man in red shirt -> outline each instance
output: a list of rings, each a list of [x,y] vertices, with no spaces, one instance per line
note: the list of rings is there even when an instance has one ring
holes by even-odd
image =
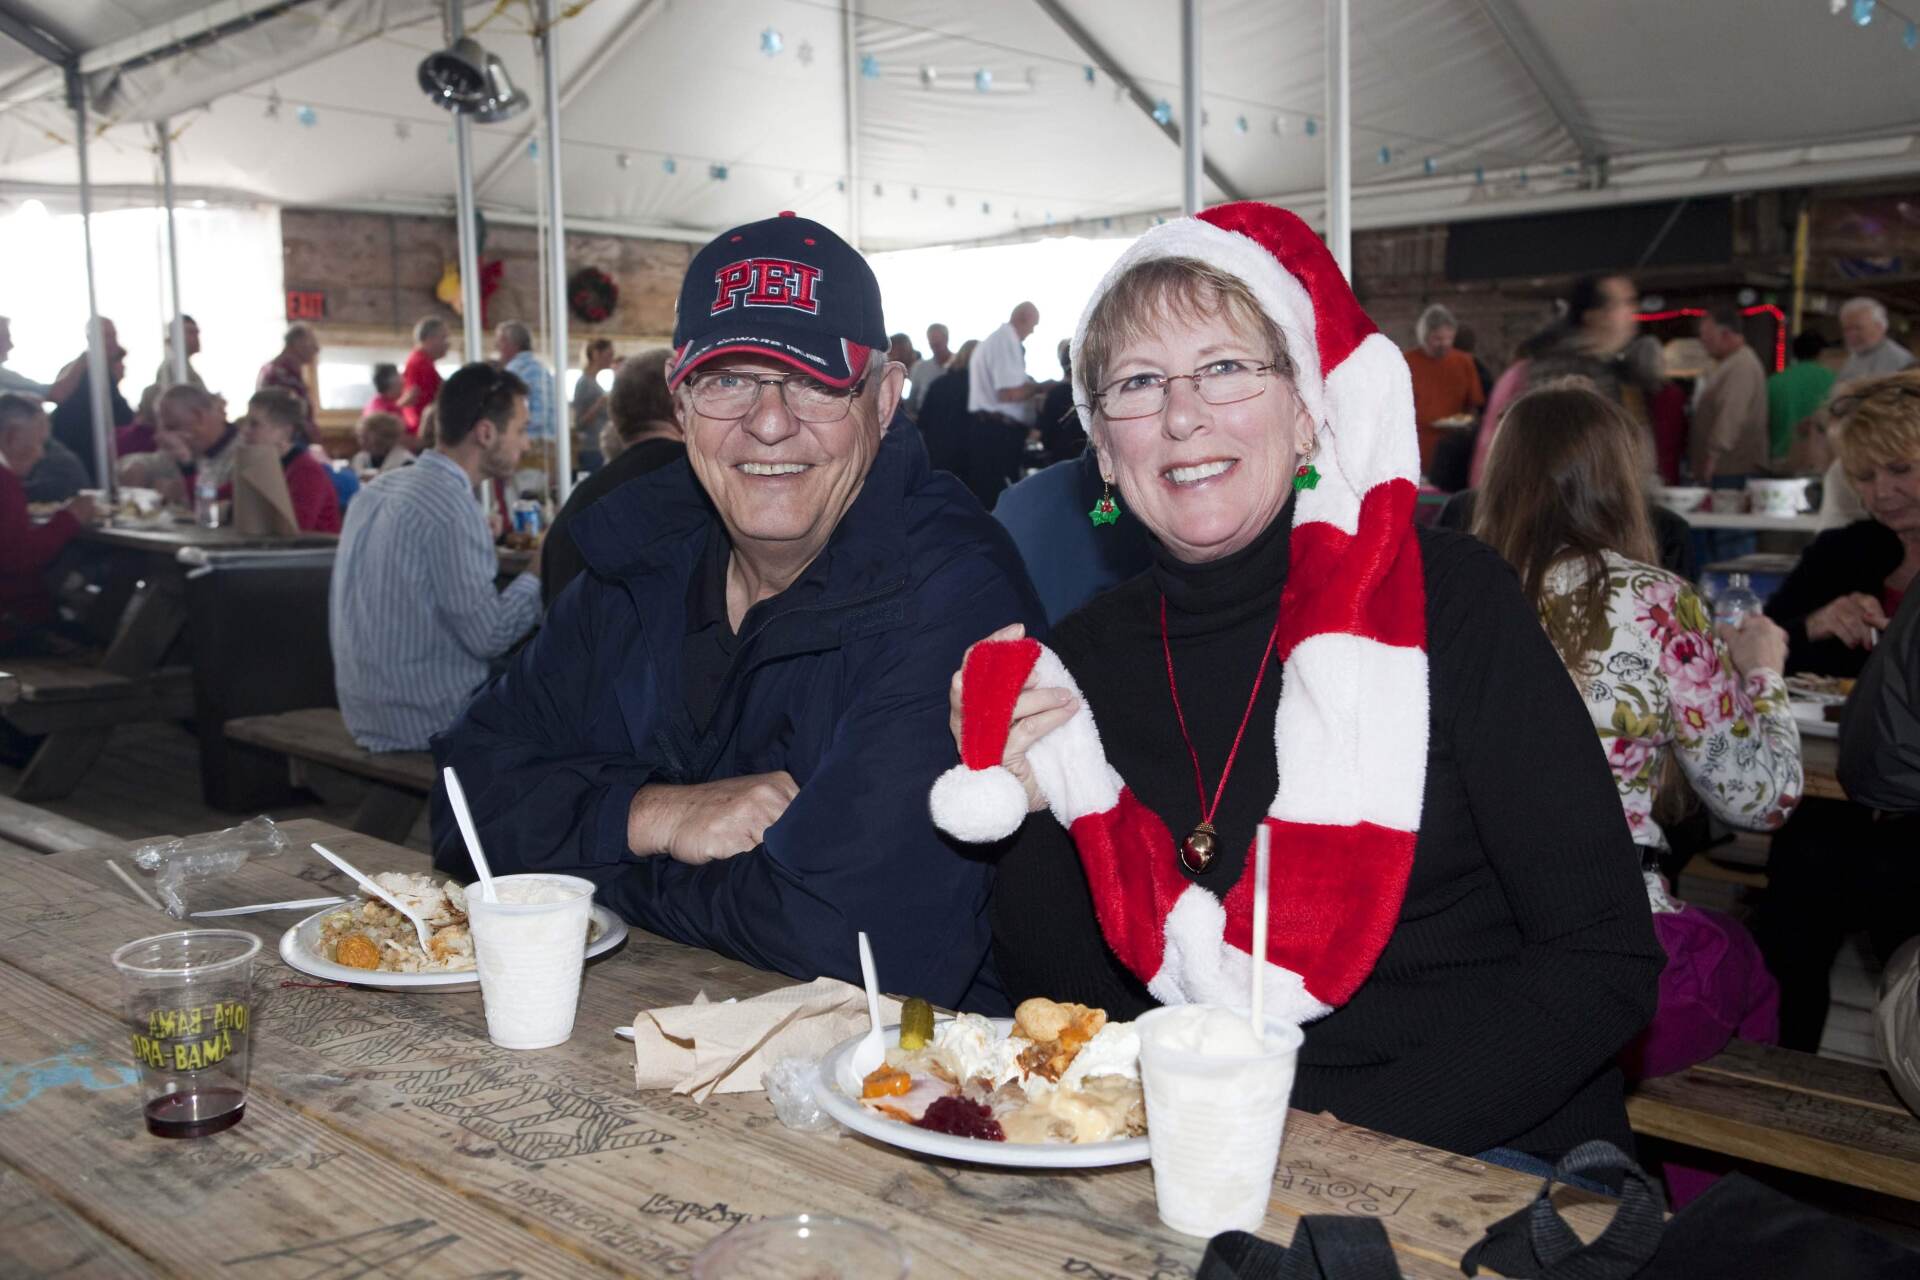
[[[282,352],[260,369],[255,390],[277,389],[285,391],[297,401],[301,414],[299,429],[310,439],[314,437],[315,431],[310,390],[305,370],[316,361],[321,348],[313,329],[305,323],[295,322],[286,330]]]
[[[54,604],[39,576],[96,512],[91,498],[83,494],[74,498],[43,524],[35,525],[29,515],[22,479],[40,461],[50,432],[50,421],[39,403],[24,394],[0,394],[0,654],[38,651],[45,627],[55,619]]]
[[[1427,307],[1416,324],[1417,347],[1405,353],[1411,374],[1422,474],[1431,474],[1436,446],[1449,429],[1435,426],[1438,421],[1476,412],[1485,405],[1485,393],[1472,357],[1452,347],[1458,324],[1451,311],[1437,304]]]
[[[258,391],[250,398],[242,438],[245,444],[270,446],[280,458],[297,525],[304,532],[338,533],[342,527],[337,492],[327,467],[314,457],[305,444],[297,441],[301,406],[290,394],[277,388]]]
[[[407,425],[409,448],[417,448],[421,415],[437,396],[442,380],[435,367],[435,362],[446,356],[450,346],[450,336],[445,319],[430,315],[417,322],[414,331],[416,345],[407,360],[402,375],[402,391],[397,402],[401,414]]]

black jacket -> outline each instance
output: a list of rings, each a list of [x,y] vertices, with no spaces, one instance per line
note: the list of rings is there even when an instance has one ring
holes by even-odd
[[[1040,634],[1045,620],[1011,541],[950,476],[930,472],[916,436],[889,430],[853,503],[802,578],[753,613],[704,729],[688,712],[683,657],[690,579],[719,518],[684,460],[620,487],[579,516],[573,534],[589,568],[559,595],[536,636],[433,745],[438,763],[456,765],[495,870],[573,873],[597,882],[600,902],[647,930],[805,980],[823,974],[859,983],[856,931],[868,931],[886,988],[951,1007],[1008,1013],[989,959],[989,863],[946,842],[933,828],[926,799],[935,778],[957,760],[948,724],[947,686],[969,644],[1013,620]],[[800,790],[755,850],[699,865],[629,852],[626,825],[633,795],[646,783],[695,784],[784,769]],[[435,801],[433,834],[437,866],[463,871],[465,849],[444,802]]]
[[[1765,605],[1765,614],[1785,629],[1789,636],[1788,673],[1807,672],[1843,677],[1858,675],[1870,655],[1868,650],[1851,648],[1837,639],[1809,640],[1806,625],[1808,615],[1846,594],[1861,593],[1880,598],[1887,578],[1900,564],[1905,552],[1898,536],[1870,517],[1821,534],[1807,547],[1793,571]]]
[[[550,607],[559,594],[586,566],[573,537],[573,523],[589,508],[616,489],[685,457],[685,446],[681,441],[663,437],[653,437],[631,444],[606,465],[593,472],[571,492],[542,543],[541,580],[543,607]]]
[[[1639,861],[1591,718],[1508,566],[1477,540],[1428,530],[1419,537],[1426,579],[1430,689],[1427,772],[1418,841],[1398,924],[1371,975],[1347,1004],[1307,1027],[1292,1105],[1469,1155],[1503,1144],[1547,1156],[1596,1137],[1631,1147],[1616,1054],[1652,1017],[1664,956],[1654,936]],[[1219,780],[1285,580],[1292,506],[1248,549],[1207,566],[1183,566],[1161,554],[1153,569],[1101,595],[1057,626],[1052,642],[1096,714],[1109,760],[1137,797],[1176,833],[1190,830],[1200,815],[1194,770],[1173,714],[1158,618],[1164,597],[1181,702],[1209,792]],[[1116,1019],[1132,1018],[1155,1002],[1105,944],[1075,848],[1049,813],[1029,817],[1002,859],[994,895],[995,950],[1010,998],[1043,995],[1102,1006]],[[1277,790],[1273,729],[1283,669],[1271,662],[1216,817],[1220,853],[1199,882],[1222,893],[1239,878],[1254,831]]]
[[[1879,810],[1920,813],[1920,590],[1909,589],[1900,608],[1860,674],[1841,726],[1839,778],[1850,798]]]

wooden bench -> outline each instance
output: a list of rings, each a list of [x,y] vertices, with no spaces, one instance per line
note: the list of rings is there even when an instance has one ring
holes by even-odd
[[[1781,1048],[1736,1041],[1716,1057],[1677,1074],[1641,1082],[1628,1096],[1628,1112],[1636,1134],[1920,1203],[1920,1119],[1907,1109],[1880,1070]]]
[[[354,741],[338,708],[313,708],[228,720],[224,734],[235,742],[284,755],[288,759],[290,780],[297,786],[306,784],[305,764],[315,764],[365,779],[370,785],[351,823],[352,830],[397,844],[405,842],[438,777],[429,752],[371,753]]]
[[[14,799],[0,797],[0,841],[38,853],[60,853],[78,850],[102,848],[122,842],[111,834]]]
[[[0,716],[22,734],[46,737],[21,776],[15,795],[22,800],[60,799],[72,792],[116,725],[143,720],[185,720],[193,715],[192,673],[187,667],[163,667],[144,675],[127,676],[86,663],[56,659],[8,659],[0,669]]]

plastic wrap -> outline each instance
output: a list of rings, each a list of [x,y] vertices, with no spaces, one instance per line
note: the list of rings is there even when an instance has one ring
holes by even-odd
[[[290,843],[271,818],[261,816],[222,831],[197,836],[157,841],[140,846],[131,856],[136,866],[154,877],[153,886],[170,916],[185,920],[192,908],[190,900],[199,884],[231,875],[253,858],[276,857],[290,848]]]

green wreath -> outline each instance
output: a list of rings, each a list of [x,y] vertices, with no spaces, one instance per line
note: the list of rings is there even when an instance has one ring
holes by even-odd
[[[608,319],[616,308],[619,296],[618,284],[604,271],[595,267],[585,267],[576,271],[570,278],[568,284],[568,298],[570,310],[575,317],[586,323],[599,323]]]

